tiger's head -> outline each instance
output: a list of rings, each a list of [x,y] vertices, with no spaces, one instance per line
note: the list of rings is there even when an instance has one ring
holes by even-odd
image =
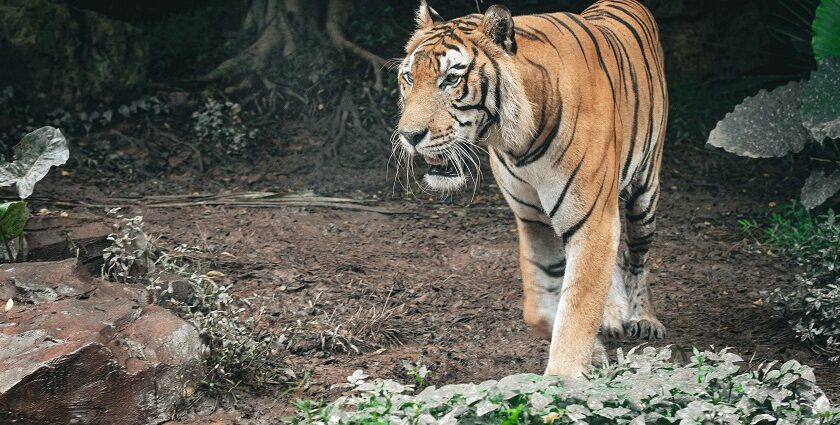
[[[464,188],[468,176],[480,172],[478,151],[488,146],[495,149],[510,150],[522,145],[531,136],[534,126],[530,103],[526,97],[522,82],[513,62],[516,49],[513,17],[504,6],[492,6],[482,15],[471,15],[446,22],[423,0],[416,14],[417,29],[406,45],[406,56],[399,65],[398,74],[401,115],[394,139],[396,149],[400,150],[408,162],[420,155],[430,167],[423,180],[432,190],[449,191]]]

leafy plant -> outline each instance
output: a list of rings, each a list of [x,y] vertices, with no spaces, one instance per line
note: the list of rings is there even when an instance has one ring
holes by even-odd
[[[817,8],[816,15],[812,26],[813,32],[812,46],[816,59],[819,60],[825,57],[836,57],[840,56],[840,21],[840,0],[822,0]]]
[[[804,267],[804,272],[797,276],[795,285],[788,289],[775,288],[768,298],[768,302],[790,317],[790,324],[801,339],[827,355],[831,361],[840,363],[840,219],[830,209],[825,215],[814,217],[805,208],[793,202],[777,213],[772,214],[765,232],[766,243],[778,251],[790,256],[795,261]]]
[[[102,277],[108,279],[119,282],[134,282],[139,277],[141,278],[153,269],[153,251],[149,244],[148,238],[143,229],[143,216],[125,217],[117,208],[109,211],[109,215],[116,218],[117,222],[113,225],[115,232],[108,235],[108,239],[111,243],[103,252]]]
[[[242,121],[240,114],[242,110],[240,105],[231,101],[220,102],[209,97],[202,110],[193,113],[194,123],[193,128],[201,140],[215,143],[228,154],[234,154],[242,152],[250,141],[256,134],[256,130],[248,130]]]
[[[277,335],[257,329],[256,322],[262,311],[256,316],[246,317],[246,303],[233,297],[230,285],[222,284],[223,274],[216,272],[201,273],[179,258],[191,252],[188,248],[180,246],[172,254],[151,244],[143,228],[143,216],[127,217],[113,210],[119,221],[115,226],[116,232],[108,237],[113,245],[103,251],[106,262],[103,268],[103,275],[117,281],[126,281],[144,284],[152,297],[153,302],[170,308],[198,329],[205,345],[205,374],[201,383],[204,390],[215,395],[229,393],[243,384],[247,384],[253,389],[259,390],[270,385],[277,385],[297,378],[292,370],[272,361],[273,352],[287,339],[284,334]]]
[[[22,238],[24,227],[28,218],[28,212],[25,202],[21,201],[0,204],[0,239],[2,239],[7,254],[7,258],[14,261],[22,250]],[[14,249],[10,244],[10,240],[17,239],[18,243]]]
[[[24,136],[20,143],[14,147],[15,162],[0,164],[0,187],[15,185],[21,200],[31,195],[35,184],[44,177],[52,166],[58,166],[64,164],[69,156],[69,151],[67,141],[59,129],[51,127],[43,127]]]
[[[839,155],[838,140],[840,136],[840,0],[822,0],[816,12],[816,16],[812,24],[814,52],[818,61],[817,67],[806,81],[794,81],[770,91],[761,90],[757,95],[746,99],[722,120],[709,135],[708,144],[742,156],[757,158],[777,157],[799,152],[809,143],[829,144]],[[803,205],[810,209],[819,206],[840,189],[840,173],[833,173],[826,176],[824,170],[814,170],[803,188],[801,198]]]
[[[593,369],[587,379],[571,380],[527,374],[520,374],[475,384],[458,384],[427,388],[415,395],[415,387],[390,380],[370,380],[360,369],[347,379],[354,387],[349,393],[326,405],[309,401],[297,402],[298,416],[291,422],[297,424],[544,424],[588,423],[592,424],[695,423],[787,423],[810,424],[833,423],[840,419],[840,410],[832,406],[816,384],[813,370],[792,360],[780,365],[776,362],[762,364],[743,372],[743,359],[727,350],[701,352],[695,349],[689,364],[682,365],[674,362],[669,348],[645,347],[640,354],[635,347],[625,355],[619,348],[617,362]]]
[[[425,388],[425,384],[426,378],[429,373],[428,367],[421,363],[413,363],[404,359],[403,366],[407,373],[413,378],[418,389],[422,389]]]
[[[51,167],[64,164],[69,156],[67,141],[59,129],[51,127],[43,127],[24,136],[18,145],[13,148],[16,161],[0,163],[0,187],[15,185],[20,198],[24,199],[31,195],[36,183],[45,177]],[[0,238],[6,251],[6,257],[10,262],[18,259],[23,250],[23,231],[29,215],[25,201],[16,201],[0,204]],[[10,240],[17,240],[16,246],[10,245]]]

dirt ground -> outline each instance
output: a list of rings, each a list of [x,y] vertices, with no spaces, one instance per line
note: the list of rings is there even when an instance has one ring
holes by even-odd
[[[227,273],[238,296],[249,298],[253,308],[266,307],[259,323],[290,338],[281,360],[307,379],[287,395],[259,396],[243,392],[235,402],[199,403],[183,423],[273,423],[292,412],[291,401],[300,398],[335,398],[342,390],[330,388],[359,368],[372,376],[409,382],[402,361],[422,362],[432,371],[427,381],[433,385],[481,381],[519,372],[543,372],[548,343],[537,339],[523,322],[514,220],[487,172],[477,195],[439,201],[435,195],[406,195],[386,169],[387,154],[369,164],[344,164],[320,155],[321,139],[293,125],[278,131],[263,153],[210,167],[201,173],[190,160],[162,171],[138,172],[71,168],[69,176],[52,175],[38,192],[56,199],[101,203],[110,197],[209,192],[226,190],[282,192],[299,189],[366,200],[401,213],[385,214],[317,208],[249,209],[234,207],[135,208],[144,215],[150,232],[164,246],[183,244],[199,248],[204,267]],[[797,359],[816,368],[818,381],[835,403],[840,397],[840,372],[797,341],[786,322],[759,301],[762,292],[792,282],[796,268],[785,259],[769,254],[744,235],[736,220],[751,216],[754,210],[795,197],[797,185],[780,162],[746,161],[684,143],[670,143],[666,148],[658,235],[652,247],[650,266],[654,301],[669,336],[654,345],[670,344],[679,349],[729,347],[755,364],[767,359]],[[628,340],[610,344],[628,349],[641,342]],[[87,147],[106,135],[77,139]],[[151,164],[159,153],[144,152]]]

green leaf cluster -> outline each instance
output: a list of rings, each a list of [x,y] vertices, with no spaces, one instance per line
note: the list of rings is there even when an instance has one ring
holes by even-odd
[[[476,384],[457,384],[426,388],[416,394],[412,385],[404,385],[391,380],[369,380],[360,370],[347,379],[354,389],[326,406],[307,400],[298,403],[298,415],[292,422],[298,424],[572,424],[639,424],[706,423],[761,424],[786,423],[811,424],[838,423],[840,410],[832,406],[815,382],[814,370],[793,360],[783,363],[771,362],[744,370],[742,357],[726,350],[701,352],[695,349],[688,364],[673,362],[671,349],[646,347],[642,350],[634,349],[625,354],[619,349],[617,362],[596,368],[585,378],[572,380],[528,374],[519,374]]]

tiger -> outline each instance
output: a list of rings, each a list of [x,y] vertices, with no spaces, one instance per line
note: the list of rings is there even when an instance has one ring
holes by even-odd
[[[580,14],[561,12],[513,17],[506,7],[494,4],[484,12],[446,21],[423,0],[416,12],[416,28],[405,47],[406,56],[397,64],[400,116],[392,141],[406,159],[420,157],[430,166],[421,180],[431,190],[452,191],[464,188],[479,150],[486,150],[495,181],[515,217],[519,246],[519,260],[524,296],[524,320],[537,335],[550,341],[545,375],[580,377],[604,349],[599,337],[664,338],[665,328],[656,316],[647,281],[646,262],[655,231],[668,100],[659,30],[650,11],[635,0],[599,0]]]

